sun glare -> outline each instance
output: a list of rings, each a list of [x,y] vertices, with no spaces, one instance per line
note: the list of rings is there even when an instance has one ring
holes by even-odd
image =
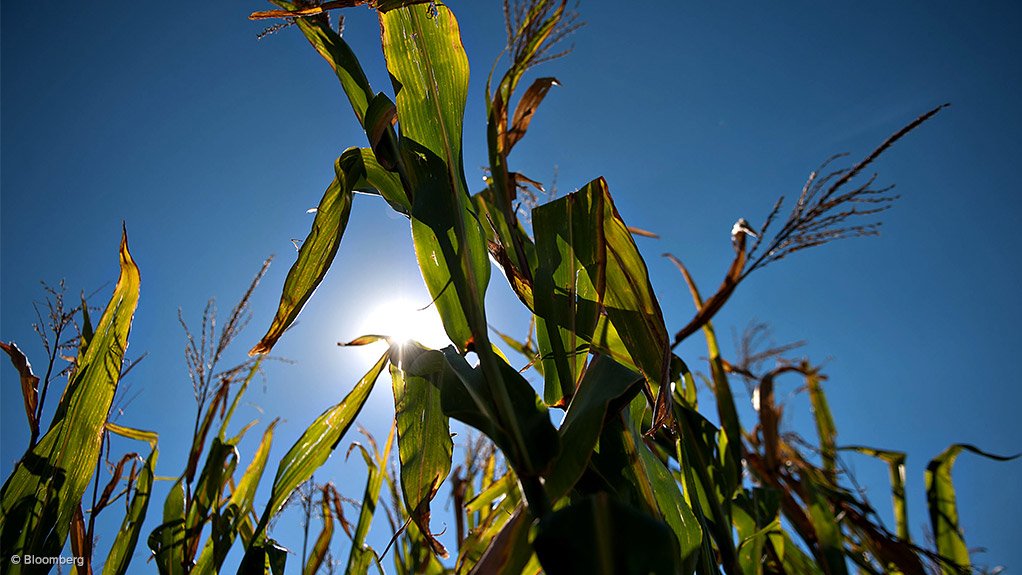
[[[393,341],[401,343],[415,341],[427,347],[437,349],[442,348],[450,344],[440,318],[434,306],[430,306],[425,309],[419,309],[424,305],[401,297],[385,301],[368,311],[365,315],[357,335],[366,335],[371,334],[391,337]]]

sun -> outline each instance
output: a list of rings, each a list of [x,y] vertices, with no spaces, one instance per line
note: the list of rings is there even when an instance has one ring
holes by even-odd
[[[423,303],[400,297],[381,302],[367,311],[363,318],[357,335],[377,335],[386,336],[396,343],[404,343],[415,341],[429,348],[438,349],[445,347],[451,343],[445,332],[439,315],[434,305],[423,308]]]

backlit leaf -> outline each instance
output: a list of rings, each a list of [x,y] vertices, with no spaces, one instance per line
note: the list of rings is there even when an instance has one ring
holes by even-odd
[[[127,237],[124,231],[120,245],[120,275],[110,300],[95,329],[95,333],[87,348],[76,360],[77,368],[47,432],[17,464],[0,492],[0,563],[7,567],[11,555],[57,556],[67,538],[71,519],[95,470],[107,418],[119,379],[132,320],[139,298],[139,271],[128,250]]]

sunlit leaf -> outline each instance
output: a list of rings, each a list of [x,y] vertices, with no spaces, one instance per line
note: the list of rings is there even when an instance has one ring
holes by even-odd
[[[258,538],[264,531],[269,520],[279,512],[294,490],[311,477],[316,470],[324,464],[361,411],[378,377],[389,361],[389,350],[376,363],[341,402],[328,409],[313,422],[280,461],[269,499],[256,531],[254,547],[262,544]]]
[[[339,248],[350,214],[353,188],[356,182],[365,176],[362,152],[355,148],[350,148],[335,162],[335,178],[326,191],[318,206],[312,228],[299,250],[298,256],[288,273],[275,317],[266,333],[257,345],[252,348],[250,355],[268,353],[287,328],[291,326],[328,271]]]
[[[151,451],[135,481],[134,491],[125,516],[102,569],[103,575],[122,575],[127,573],[146,517],[155,475],[155,467],[159,454],[157,444],[158,437],[156,433],[123,427],[108,422],[105,427],[113,433],[137,440],[149,442]]]
[[[441,316],[447,334],[461,351],[468,349],[473,345],[486,346],[486,327],[483,297],[489,278],[489,266],[483,229],[471,206],[464,177],[462,154],[462,125],[468,86],[468,61],[462,46],[458,25],[448,7],[439,4],[433,14],[431,6],[415,5],[380,13],[384,53],[395,90],[400,132],[399,148],[410,190],[414,190],[412,209],[412,231],[416,254],[426,284]]]
[[[321,515],[323,520],[323,528],[319,535],[316,539],[303,570],[303,575],[316,575],[326,558],[333,535],[334,531],[334,520],[328,497],[324,494],[320,506]]]
[[[274,429],[279,420],[274,420],[266,429],[252,459],[228,499],[220,525],[213,529],[192,573],[196,575],[216,573],[220,570],[244,520],[252,510],[256,489],[263,475],[272,443]]]
[[[959,522],[955,491],[951,475],[952,468],[959,454],[964,450],[998,461],[1006,461],[1019,457],[1019,455],[1007,457],[987,453],[972,445],[964,444],[953,444],[928,464],[925,474],[927,501],[932,528],[938,552],[955,567],[941,564],[942,573],[953,574],[969,571],[972,567],[969,554]]]
[[[125,231],[120,242],[120,275],[110,300],[96,327],[92,341],[76,361],[77,368],[47,432],[23,459],[18,462],[0,492],[0,560],[6,567],[11,555],[28,553],[38,556],[57,556],[63,547],[73,515],[94,472],[101,445],[106,420],[117,388],[132,320],[139,298],[139,271],[129,252]]]
[[[448,557],[446,549],[430,532],[430,503],[450,471],[453,449],[448,416],[442,412],[440,384],[444,374],[435,360],[431,365],[417,365],[417,361],[427,350],[413,343],[392,346],[391,367],[396,416],[402,493],[410,514],[436,553],[442,557]],[[427,357],[423,364],[430,364]]]
[[[352,539],[351,550],[349,555],[346,573],[361,575],[367,573],[369,566],[375,561],[375,553],[366,545],[366,541],[379,499],[382,484],[388,473],[386,465],[388,461],[394,437],[393,427],[383,451],[375,454],[375,460],[363,447],[362,451],[368,470],[368,476],[358,519]],[[362,447],[357,444],[352,447]]]

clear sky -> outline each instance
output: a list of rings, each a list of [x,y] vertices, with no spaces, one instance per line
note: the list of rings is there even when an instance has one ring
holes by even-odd
[[[968,442],[1001,454],[1022,450],[1021,378],[1015,362],[1022,343],[1022,262],[1016,246],[1022,213],[1017,167],[1022,154],[1021,8],[1010,2],[751,2],[746,5],[670,1],[632,4],[592,0],[580,6],[587,26],[573,37],[574,53],[537,71],[561,79],[511,158],[513,169],[568,192],[603,174],[626,222],[662,235],[639,240],[672,332],[691,317],[691,302],[676,272],[659,254],[669,250],[685,260],[706,292],[717,286],[730,260],[730,227],[739,216],[760,222],[778,195],[796,196],[809,171],[834,152],[862,155],[917,115],[945,101],[954,105],[897,145],[877,164],[882,183],[895,183],[902,198],[886,216],[881,238],[851,240],[796,255],[751,276],[715,322],[725,344],[753,318],[771,324],[777,343],[807,339],[806,355],[827,365],[828,390],[841,442],[908,451],[909,514],[917,538],[927,523],[922,473],[927,461],[953,442]],[[67,280],[74,293],[105,287],[94,303],[102,305],[117,274],[116,248],[123,220],[142,275],[142,292],[128,355],[150,354],[129,377],[137,396],[119,422],[161,433],[160,475],[179,475],[195,415],[176,310],[196,325],[207,297],[216,296],[225,314],[266,256],[278,256],[254,300],[255,319],[233,353],[238,360],[270,321],[294,250],[290,240],[306,236],[314,207],[332,176],[332,162],[345,147],[366,145],[334,76],[294,28],[257,41],[264,25],[245,18],[260,2],[98,4],[45,1],[2,4],[0,338],[17,341],[39,367],[44,356],[32,331],[32,302],[43,297],[38,281]],[[375,198],[359,196],[334,269],[275,353],[297,364],[272,364],[237,420],[282,418],[271,459],[279,459],[310,420],[342,397],[371,362],[366,355],[334,345],[372,327],[365,315],[388,300],[428,303],[412,253],[407,222]],[[954,469],[962,520],[977,563],[1022,568],[1017,536],[1022,529],[1022,462],[996,463],[965,454]],[[498,1],[452,0],[473,69],[465,138],[467,180],[480,185],[485,156],[483,82],[504,38]],[[0,474],[7,476],[28,440],[15,372],[4,360],[1,370]],[[377,90],[390,90],[371,12],[349,10],[345,32]],[[500,274],[490,284],[490,323],[523,334],[526,321]],[[891,517],[885,466],[870,459],[848,458],[882,517]],[[813,437],[807,402],[792,380],[781,384],[788,429]],[[346,466],[337,454],[316,478],[335,481],[349,497],[361,497],[361,462]],[[385,377],[361,420],[383,440],[393,405]],[[694,365],[704,352],[695,340],[681,352]],[[300,540],[280,532],[284,543],[300,550]],[[374,532],[386,541],[387,527],[381,521]],[[254,446],[243,443],[243,466]]]

